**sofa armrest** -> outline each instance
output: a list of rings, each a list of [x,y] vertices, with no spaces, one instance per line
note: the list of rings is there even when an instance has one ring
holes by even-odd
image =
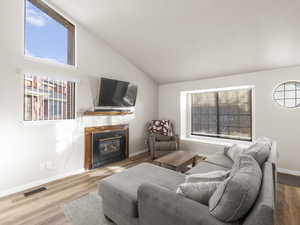
[[[162,187],[150,184],[142,184],[138,190],[138,205],[139,217],[140,225],[225,225],[229,224],[221,221],[210,215],[208,207],[197,202],[186,198],[175,193]]]

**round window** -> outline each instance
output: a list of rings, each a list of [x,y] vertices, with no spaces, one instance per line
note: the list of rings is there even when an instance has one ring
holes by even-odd
[[[281,84],[274,90],[273,97],[274,101],[278,103],[280,105],[289,108],[293,108],[300,107],[300,82],[296,81],[289,81]]]

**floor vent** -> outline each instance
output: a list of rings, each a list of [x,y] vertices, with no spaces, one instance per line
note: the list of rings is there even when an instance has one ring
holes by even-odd
[[[40,188],[32,190],[28,192],[24,193],[24,197],[28,197],[32,195],[36,194],[43,191],[47,190],[47,188],[45,187],[40,187]]]

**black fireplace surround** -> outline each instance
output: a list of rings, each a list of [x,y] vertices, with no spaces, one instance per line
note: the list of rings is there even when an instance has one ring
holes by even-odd
[[[97,133],[93,133],[92,136],[92,147],[93,145],[92,154],[92,169],[97,168],[105,165],[111,163],[119,161],[125,159],[126,141],[126,135],[125,130],[118,130],[116,131],[110,131]]]

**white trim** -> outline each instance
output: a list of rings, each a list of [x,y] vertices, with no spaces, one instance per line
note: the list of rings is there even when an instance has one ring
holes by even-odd
[[[131,157],[144,153],[148,151],[148,149],[144,149],[142,150],[137,152],[131,153],[130,152],[129,157]]]
[[[72,70],[77,70],[78,68],[77,64],[74,65],[66,64],[59,62],[53,61],[49,59],[33,56],[26,55],[26,53],[24,53],[24,56],[23,54],[25,60],[30,61],[37,63],[41,63],[53,66],[56,66]]]
[[[45,120],[29,121],[24,121],[24,118],[22,122],[21,120],[21,124],[27,126],[32,126],[49,125],[54,125],[62,123],[69,122],[71,121],[76,122],[76,120],[77,118],[73,119],[68,119],[52,120]]]
[[[280,173],[292,175],[296,176],[300,176],[300,171],[291,170],[283,168],[278,168],[278,172]]]
[[[27,184],[16,187],[9,189],[0,192],[0,198],[3,197],[20,192],[22,192],[28,189],[29,189],[42,185],[64,178],[75,175],[81,174],[85,172],[86,171],[83,167],[82,169],[75,170],[64,174],[58,175],[40,180],[35,181]],[[143,150],[129,154],[129,157],[131,157],[144,153],[148,151],[148,149],[143,149]]]
[[[187,119],[184,121],[187,121],[186,129],[187,129],[185,133],[185,134],[187,137],[191,135],[192,131],[192,109],[191,111],[192,107],[192,100],[191,93],[187,93],[186,97],[187,99],[187,111],[186,109],[187,115],[186,114]]]
[[[50,76],[42,75],[33,75],[36,74],[40,74],[37,72],[26,72],[20,71],[21,75],[20,77],[21,77],[22,90],[21,94],[22,104],[21,103],[22,108],[23,109],[21,109],[23,113],[21,114],[22,116],[20,119],[21,124],[26,125],[51,125],[63,122],[70,121],[75,121],[78,119],[78,115],[77,110],[78,110],[77,106],[78,102],[78,85],[80,82],[80,80],[69,79],[66,77],[58,78]],[[25,85],[25,76],[28,75],[39,77],[42,78],[47,77],[48,81],[50,80],[55,80],[57,79],[63,81],[70,82],[74,82],[75,84],[75,102],[74,100],[75,108],[75,117],[71,119],[45,120],[27,121],[24,120],[24,107]]]
[[[184,91],[184,93],[192,94],[193,93],[206,93],[211,92],[228,91],[233,90],[248,89],[252,89],[255,87],[252,85],[248,85],[246,86],[237,86],[233,87],[217,88],[206,89],[196,90],[188,91]]]
[[[70,75],[70,73],[66,72],[59,72],[52,70],[48,70],[33,68],[29,68],[18,68],[17,71],[21,79],[24,79],[24,75],[34,75],[40,77],[46,77],[50,79],[51,80],[61,80],[79,83],[81,83],[83,79],[79,78],[83,75],[78,75],[76,74]]]
[[[39,180],[29,183],[28,184],[16,187],[3,191],[0,192],[0,197],[2,197],[20,192],[24,191],[31,188],[46,184],[53,181],[67,177],[83,173],[85,172],[85,169],[78,169],[64,174],[58,175],[40,180]]]
[[[58,8],[47,0],[43,0],[41,1],[47,5],[47,6],[55,11],[63,17],[64,17],[64,19],[68,20],[68,22],[72,24],[76,27],[77,26],[77,22],[75,22],[75,20],[67,15],[66,14],[65,12]]]
[[[196,136],[181,136],[181,140],[184,141],[198,142],[200,143],[217,145],[226,146],[231,146],[234,144],[236,144],[247,147],[248,146],[249,146],[254,142],[236,140],[226,139],[216,138],[212,137]]]
[[[226,145],[239,144],[247,146],[252,143],[248,141],[228,139],[217,138],[213,137],[207,137],[201,136],[191,135],[191,94],[196,93],[202,93],[215,92],[232,90],[236,90],[251,89],[252,96],[252,106],[251,104],[252,112],[252,141],[256,139],[255,132],[256,134],[255,118],[256,120],[255,113],[256,109],[255,108],[255,85],[248,85],[246,86],[240,86],[232,87],[218,88],[198,90],[186,91],[182,91],[180,94],[180,101],[181,107],[180,111],[181,115],[180,121],[181,131],[180,129],[181,134],[181,138],[188,141],[196,141],[211,144],[222,145]]]

